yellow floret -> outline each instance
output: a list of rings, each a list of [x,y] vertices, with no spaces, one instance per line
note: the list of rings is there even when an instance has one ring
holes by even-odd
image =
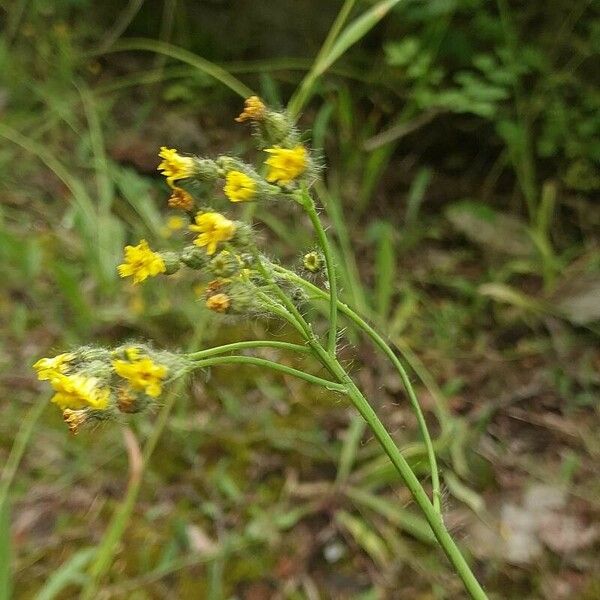
[[[227,172],[226,181],[224,188],[225,195],[233,202],[247,201],[252,199],[256,194],[256,189],[257,185],[254,179],[242,172],[234,170]]]
[[[291,149],[283,148],[277,146],[264,151],[272,155],[264,162],[269,168],[267,175],[267,181],[273,183],[288,184],[305,172],[308,162],[307,150],[301,144]]]
[[[37,361],[32,367],[37,371],[38,380],[48,380],[57,375],[65,373],[68,367],[68,363],[74,359],[74,355],[71,353],[64,353],[51,358],[43,358]]]
[[[223,313],[227,311],[231,305],[231,301],[228,295],[223,293],[218,293],[207,298],[206,303],[207,308],[216,312]]]
[[[137,246],[126,246],[124,262],[118,266],[118,272],[121,278],[132,276],[134,284],[142,283],[148,277],[157,275],[166,271],[166,267],[164,261],[159,254],[154,252],[150,249],[146,240],[141,240]]]
[[[250,120],[257,121],[262,120],[267,109],[261,99],[257,96],[251,96],[245,100],[245,104],[243,112],[235,119],[238,122],[244,122]]]
[[[63,411],[66,409],[77,410],[88,407],[98,410],[104,410],[108,405],[110,390],[106,387],[99,387],[99,380],[94,377],[90,377],[79,374],[67,375],[58,374],[51,379],[51,384],[55,390],[55,394],[51,401],[59,406]]]
[[[218,213],[208,212],[206,213],[198,213],[195,218],[195,225],[190,225],[189,229],[200,234],[194,241],[194,244],[200,247],[206,247],[207,254],[211,255],[215,253],[219,243],[231,240],[235,234],[236,228],[235,223]]]
[[[177,150],[162,146],[158,156],[163,159],[157,168],[166,178],[169,185],[173,187],[174,181],[191,177],[196,172],[195,162],[193,158],[178,154]]]
[[[129,361],[121,360],[114,360],[112,364],[115,371],[119,376],[127,380],[132,388],[136,390],[141,390],[151,397],[158,397],[162,390],[162,383],[168,372],[168,367],[154,363],[149,357],[142,358]]]

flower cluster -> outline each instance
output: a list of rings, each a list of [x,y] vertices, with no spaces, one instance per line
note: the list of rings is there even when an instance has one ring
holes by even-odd
[[[168,203],[169,208],[185,211],[190,222],[186,229],[194,236],[180,252],[154,252],[143,239],[135,246],[126,246],[124,254],[124,262],[117,268],[121,277],[131,277],[135,285],[160,274],[172,274],[184,266],[204,273],[207,279],[201,294],[208,309],[221,314],[237,314],[255,311],[264,312],[264,307],[258,299],[260,288],[260,275],[254,267],[255,246],[253,232],[247,224],[229,218],[213,207],[220,194],[216,194],[212,201],[198,210],[195,197],[200,183],[203,190],[213,188],[221,180],[221,194],[233,204],[287,198],[294,200],[302,185],[309,186],[316,171],[315,163],[286,112],[271,110],[257,96],[246,99],[244,110],[235,121],[251,123],[259,148],[265,152],[264,165],[259,169],[233,156],[223,155],[213,159],[181,154],[175,149],[162,147],[159,154],[161,160],[158,169],[165,177],[172,191]],[[173,217],[167,221],[165,237],[169,236],[183,224],[177,219],[177,228],[172,227]]]
[[[286,113],[269,109],[257,96],[246,100],[245,107],[237,122],[250,122],[259,149],[264,151],[264,163],[258,168],[232,156],[223,155],[213,159],[180,154],[176,149],[161,147],[159,168],[171,190],[168,207],[184,213],[168,218],[162,231],[165,238],[185,229],[190,236],[188,243],[176,251],[154,251],[145,239],[125,247],[123,261],[117,268],[121,278],[129,278],[137,285],[159,275],[172,275],[184,267],[195,271],[202,279],[193,286],[207,309],[222,315],[266,315],[278,312],[277,300],[272,297],[272,280],[277,277],[271,263],[258,251],[252,226],[242,221],[230,218],[214,207],[227,198],[232,204],[283,199],[298,201],[300,192],[310,185],[316,171],[315,162]],[[166,352],[159,352],[143,344],[127,344],[113,350],[89,347],[39,360],[34,366],[40,380],[48,381],[55,392],[51,401],[61,409],[65,421],[74,434],[87,423],[114,418],[121,414],[139,412],[155,404],[167,382],[185,373],[190,366],[182,356]],[[313,274],[322,269],[323,257],[313,252],[305,256],[304,267]],[[280,283],[294,303],[302,304],[305,296],[289,282]],[[199,189],[206,190],[221,189],[199,206],[195,197]]]
[[[112,350],[85,346],[76,351],[38,360],[33,366],[40,380],[48,381],[53,388],[54,394],[51,401],[61,409],[64,418],[72,433],[76,434],[84,424],[96,421],[114,419],[120,413],[139,412],[152,404],[161,394],[165,383],[183,374],[187,366],[184,358],[176,354],[156,351],[142,344],[128,344]]]

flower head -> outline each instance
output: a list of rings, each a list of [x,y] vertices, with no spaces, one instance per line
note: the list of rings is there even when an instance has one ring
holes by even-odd
[[[170,208],[174,208],[183,210],[188,211],[192,209],[194,205],[194,200],[192,196],[186,191],[178,187],[174,187],[171,195],[168,200],[168,205]]]
[[[142,283],[148,276],[155,276],[166,271],[166,266],[164,261],[161,256],[150,249],[147,242],[143,238],[137,246],[126,246],[124,262],[118,266],[118,272],[121,278],[132,276],[134,284]]]
[[[257,185],[255,180],[241,171],[233,170],[227,173],[226,178],[226,182],[224,188],[225,195],[233,202],[247,201],[252,199],[256,194],[256,189]]]
[[[66,375],[58,374],[50,380],[55,392],[51,401],[59,406],[63,410],[67,409],[78,410],[83,408],[90,407],[101,411],[107,407],[110,394],[109,388],[99,386],[99,380],[94,377],[90,377],[80,374]]]
[[[172,215],[167,218],[161,232],[164,237],[169,238],[175,233],[185,228],[189,221],[185,217],[178,215]],[[164,252],[162,256],[164,261]]]
[[[244,122],[249,120],[256,121],[262,120],[265,116],[266,108],[261,99],[257,96],[251,96],[245,100],[245,104],[243,112],[235,119],[238,122]]]
[[[163,365],[157,364],[151,359],[147,357],[138,358],[136,354],[133,360],[114,360],[112,364],[115,371],[119,376],[127,380],[134,390],[142,390],[149,396],[154,398],[159,396],[162,390],[162,382],[168,374],[168,368]]]
[[[84,409],[85,410],[72,410],[68,408],[63,410],[63,418],[68,427],[70,431],[73,435],[77,435],[80,429],[89,419],[89,411]]]
[[[129,386],[118,387],[117,394],[117,406],[120,412],[125,413],[134,413],[139,412],[143,405],[140,401],[140,398],[133,392]]]
[[[211,272],[218,277],[230,277],[236,274],[240,269],[242,265],[241,260],[238,256],[226,250],[223,250],[215,255],[211,260],[208,266]]]
[[[37,371],[38,380],[49,380],[57,375],[64,374],[68,367],[68,363],[76,357],[71,353],[63,353],[51,358],[43,358],[37,361],[32,367]]]
[[[215,253],[219,243],[231,240],[235,234],[236,228],[235,223],[229,220],[221,214],[212,212],[198,213],[195,218],[195,224],[189,226],[189,229],[200,234],[194,241],[194,244],[200,247],[206,247],[207,254],[211,255]]]
[[[303,256],[302,263],[304,268],[308,271],[313,274],[317,273],[323,269],[324,263],[324,259],[320,252],[312,251],[307,253]]]
[[[216,312],[222,313],[226,312],[229,308],[231,304],[230,298],[227,294],[223,293],[218,293],[208,297],[206,303],[207,308]]]
[[[174,181],[191,177],[196,171],[195,161],[192,157],[182,156],[175,149],[171,149],[162,146],[158,156],[163,159],[160,163],[157,169],[165,176],[169,185],[173,187]]]
[[[264,150],[271,155],[265,162],[269,169],[267,176],[267,181],[273,183],[288,184],[305,172],[308,162],[307,152],[304,146],[299,145],[290,149],[277,146]]]

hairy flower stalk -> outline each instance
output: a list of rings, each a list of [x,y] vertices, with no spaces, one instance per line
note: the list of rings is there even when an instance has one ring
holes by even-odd
[[[302,344],[265,340],[242,341],[186,354],[156,350],[149,345],[135,342],[110,349],[86,347],[35,362],[39,379],[49,382],[55,392],[51,401],[61,409],[66,425],[76,434],[89,423],[118,418],[156,406],[169,383],[196,370],[231,364],[242,364],[271,369],[323,387],[348,398],[364,418],[423,513],[439,543],[472,597],[479,600],[487,598],[446,528],[441,515],[439,477],[434,449],[419,403],[404,368],[383,337],[338,298],[333,252],[309,189],[318,172],[316,160],[286,112],[273,110],[256,96],[248,98],[237,122],[251,122],[258,148],[268,154],[261,169],[226,154],[213,160],[186,155],[165,147],[161,148],[159,168],[172,190],[168,207],[189,212],[197,205],[191,193],[175,184],[183,179],[202,183],[233,203],[285,201],[293,208],[301,207],[313,227],[317,248],[303,253],[302,270],[309,276],[326,278],[326,290],[268,259],[262,251],[251,224],[229,217],[211,206],[200,206],[186,232],[179,221],[174,231],[190,236],[178,251],[154,252],[146,240],[125,248],[123,262],[118,268],[119,275],[140,284],[159,275],[167,277],[180,270],[194,272],[194,288],[199,298],[198,310],[206,310],[219,319],[271,317],[284,320],[299,334]],[[337,357],[338,312],[367,334],[392,362],[403,382],[427,450],[433,490],[431,500],[374,410]],[[313,357],[316,367],[326,367],[327,378],[256,356],[249,356],[238,352],[266,347]],[[306,318],[303,307],[314,299],[328,301],[329,309],[326,334]]]

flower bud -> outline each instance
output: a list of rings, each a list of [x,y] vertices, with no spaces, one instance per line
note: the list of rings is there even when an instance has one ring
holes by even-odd
[[[248,268],[252,267],[255,263],[255,259],[253,255],[250,253],[246,253],[239,254],[239,258],[244,268]]]
[[[208,267],[213,274],[218,277],[230,277],[236,274],[239,270],[242,262],[232,253],[226,250],[220,252],[210,260]]]
[[[195,245],[190,245],[185,247],[184,247],[180,256],[180,261],[190,268],[197,270],[204,268],[208,263],[209,258],[203,249]]]
[[[269,110],[265,115],[262,122],[264,126],[264,134],[267,141],[272,144],[281,144],[292,134],[294,130],[292,122],[286,113]]]
[[[165,274],[169,275],[173,274],[179,270],[180,266],[180,258],[176,253],[172,252],[161,252],[160,255],[165,265]]]
[[[195,178],[204,181],[213,181],[217,179],[221,176],[221,170],[215,160],[209,159],[204,159],[196,158],[195,161],[196,169]]]
[[[253,232],[251,226],[245,223],[241,222],[236,222],[236,230],[233,237],[232,242],[237,248],[246,248],[252,244],[253,238]]]

